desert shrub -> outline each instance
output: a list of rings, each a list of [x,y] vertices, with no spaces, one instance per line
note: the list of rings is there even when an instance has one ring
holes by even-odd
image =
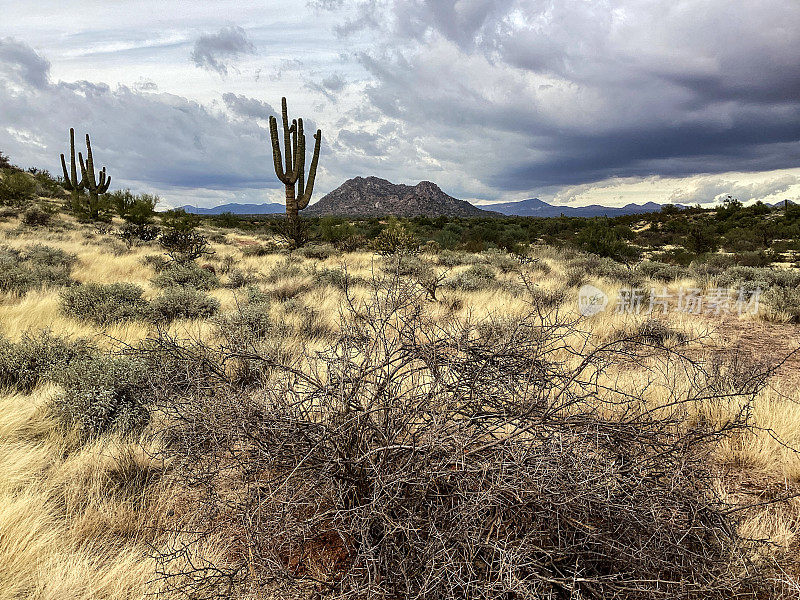
[[[426,253],[431,254],[438,254],[442,251],[442,247],[437,241],[433,240],[427,240],[422,246],[421,250]]]
[[[92,351],[89,345],[83,340],[74,341],[55,336],[48,329],[35,332],[26,331],[18,342],[13,342],[0,337],[0,387],[12,387],[24,393],[29,393],[42,381],[68,366],[74,360],[89,356]]]
[[[743,266],[760,267],[767,267],[777,259],[772,252],[762,251],[750,251],[742,252],[737,255],[737,263]]]
[[[419,252],[419,244],[414,235],[410,232],[402,225],[398,223],[393,223],[383,230],[372,242],[373,250],[377,253],[384,256],[399,253],[406,253],[413,254]]]
[[[658,281],[668,282],[676,280],[686,276],[687,270],[677,265],[653,261],[644,261],[636,266],[636,271],[646,278]]]
[[[446,267],[452,267],[475,264],[480,261],[474,254],[470,254],[465,252],[449,250],[445,250],[438,254],[437,260],[439,264]]]
[[[769,320],[798,323],[796,322],[800,322],[800,289],[775,286],[766,289],[759,300],[763,307],[762,314]]]
[[[672,327],[662,320],[655,318],[648,318],[642,322],[631,326],[627,326],[617,333],[616,337],[619,339],[628,339],[633,343],[644,343],[659,346],[664,346],[670,339],[680,344],[685,344],[688,339],[687,335],[683,332]]]
[[[445,286],[464,291],[478,291],[496,286],[496,276],[494,271],[490,266],[478,264],[470,267],[468,269],[448,278],[445,282]]]
[[[526,290],[530,295],[534,305],[546,310],[556,307],[562,304],[566,298],[566,294],[564,290],[548,290],[537,286]]]
[[[129,189],[115,191],[107,195],[110,203],[114,208],[119,216],[123,218],[128,224],[142,226],[151,223],[155,215],[155,208],[160,201],[160,197],[150,194],[143,194],[137,195],[132,193]]]
[[[25,224],[31,226],[43,226],[49,224],[52,218],[52,214],[37,204],[33,204],[23,212],[22,221]]]
[[[28,174],[21,172],[12,172],[5,175],[0,181],[0,205],[20,206],[31,200],[35,197],[37,187],[34,178]]]
[[[642,400],[653,381],[645,377],[639,389],[599,388],[598,374],[637,357],[638,345],[590,350],[579,331],[534,315],[500,322],[430,321],[419,308],[423,300],[397,280],[357,313],[345,316],[340,336],[323,351],[302,356],[313,368],[299,373],[295,362],[278,367],[271,381],[250,394],[226,373],[226,352],[162,340],[161,380],[171,382],[188,370],[196,384],[184,389],[155,386],[155,402],[168,413],[167,452],[176,475],[197,494],[188,499],[206,517],[182,550],[190,553],[219,532],[219,523],[236,523],[226,530],[231,547],[248,551],[228,554],[223,561],[180,569],[174,549],[161,555],[165,584],[189,582],[194,591],[212,594],[285,590],[291,585],[326,583],[326,595],[336,598],[545,598],[716,599],[769,596],[771,584],[763,564],[750,560],[760,545],[739,535],[743,512],[720,489],[713,459],[718,443],[746,427],[742,418],[723,419],[720,425],[694,419],[697,397],[749,406],[765,379],[757,373],[718,396],[694,359],[647,347],[652,379],[678,368],[689,375],[687,385],[671,386],[657,407]],[[576,353],[575,368],[562,359],[566,348]],[[274,356],[262,356],[264,364],[275,365]]]
[[[193,230],[164,229],[158,239],[160,244],[164,249],[169,257],[176,262],[186,263],[211,253],[207,237],[198,232]]]
[[[129,222],[121,225],[118,235],[126,244],[129,248],[139,242],[149,242],[157,239],[160,233],[158,226],[149,224],[138,224]]]
[[[164,256],[156,254],[151,254],[143,256],[140,262],[144,265],[151,268],[157,273],[163,271],[168,265],[172,264],[171,261],[167,260]]]
[[[150,302],[149,311],[150,318],[157,323],[167,324],[177,319],[192,319],[207,318],[212,316],[220,309],[220,302],[215,298],[209,296],[200,290],[184,286],[176,286],[165,289],[160,296],[156,297]]]
[[[70,288],[61,292],[61,310],[65,315],[79,320],[91,322],[100,325],[107,325],[122,321],[144,319],[148,313],[148,303],[143,297],[144,289],[132,283],[121,283],[103,284],[91,282]]]
[[[54,248],[42,245],[34,245],[21,250],[6,248],[0,248],[0,291],[17,295],[21,295],[31,290],[52,287],[66,286],[74,283],[70,276],[72,267],[77,260],[76,256]]]
[[[713,281],[717,286],[752,291],[759,287],[762,291],[770,287],[797,288],[800,284],[800,272],[767,268],[739,266],[734,266],[726,269],[715,276]]]
[[[238,341],[263,339],[277,328],[269,313],[270,308],[268,302],[257,302],[244,304],[231,311],[215,317],[214,321],[220,335],[230,342]]]
[[[94,438],[110,431],[128,434],[140,431],[149,421],[149,412],[146,405],[147,393],[146,364],[140,359],[126,357],[92,356],[73,361],[56,375],[56,379],[64,390],[53,402],[52,409],[67,427],[77,429],[84,438]]]
[[[503,273],[513,272],[519,270],[520,266],[520,261],[514,257],[514,255],[495,249],[489,249],[482,253],[487,263],[498,269]]]
[[[268,291],[269,298],[280,302],[284,302],[296,298],[312,289],[307,282],[295,279],[288,279],[279,281],[272,285]]]
[[[276,263],[264,276],[264,280],[268,283],[274,283],[286,279],[290,279],[299,277],[303,275],[304,271],[298,261],[294,260],[290,257],[286,257],[286,259]]]
[[[256,244],[249,244],[240,248],[244,257],[254,257],[267,256],[281,252],[281,248],[276,244],[269,242],[270,243]]]
[[[161,288],[168,288],[177,286],[188,287],[199,290],[209,290],[219,286],[219,280],[215,274],[192,263],[186,263],[172,262],[163,267],[151,280],[154,285]]]
[[[307,245],[297,250],[296,254],[305,258],[317,260],[325,260],[339,253],[337,251],[331,244],[317,244],[315,245]]]
[[[225,287],[230,288],[240,288],[255,285],[259,280],[258,274],[252,270],[243,270],[236,268],[230,268],[227,272],[227,282],[225,283]]]
[[[324,268],[313,273],[313,278],[315,285],[325,286],[329,286],[341,289],[345,289],[351,282],[346,271],[340,268]]]
[[[359,234],[348,236],[336,242],[336,247],[343,252],[354,252],[359,250],[369,248],[369,243],[365,235]]]
[[[616,261],[611,258],[588,254],[584,254],[570,261],[568,266],[574,268],[583,270],[585,274],[591,277],[602,277],[622,284],[630,287],[634,287],[638,286],[642,283],[643,279],[641,274]]]

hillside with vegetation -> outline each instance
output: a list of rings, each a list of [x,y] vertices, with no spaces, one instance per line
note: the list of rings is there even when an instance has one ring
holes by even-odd
[[[800,272],[796,267],[800,208],[727,203],[715,209],[696,208],[614,218],[311,218],[196,216],[177,211],[157,212],[158,197],[126,191],[68,190],[47,172],[18,169],[2,160],[0,186],[0,593],[5,598],[467,598],[789,598],[798,596],[800,384]],[[687,288],[707,299],[729,288],[728,310],[679,311],[676,303]],[[585,314],[578,301],[587,285],[608,299],[607,310]],[[641,290],[640,310],[623,310],[632,290]]]

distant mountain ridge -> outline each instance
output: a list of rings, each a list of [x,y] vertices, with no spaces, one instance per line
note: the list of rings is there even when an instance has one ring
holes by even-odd
[[[437,185],[429,181],[423,181],[413,186],[392,183],[387,180],[375,177],[356,177],[348,180],[305,210],[304,214],[317,216],[330,215],[366,217],[375,217],[391,215],[403,217],[420,216],[450,216],[461,217],[500,216],[497,214],[474,206],[466,201],[457,199],[444,193]]]
[[[349,179],[302,212],[309,216],[323,216],[378,217],[392,215],[403,217],[421,216],[486,217],[513,216],[543,217],[615,217],[661,211],[662,205],[654,202],[639,204],[630,203],[622,207],[608,207],[596,204],[579,207],[575,207],[550,204],[537,198],[476,206],[448,195],[435,184],[429,181],[422,181],[415,185],[395,184],[387,180],[370,176]],[[209,208],[204,208],[187,205],[180,207],[187,212],[203,215],[219,215],[227,212],[238,215],[284,214],[285,210],[283,203],[244,204],[229,203]]]
[[[186,205],[178,207],[186,212],[201,215],[219,215],[225,213],[230,213],[240,215],[269,214],[281,214],[285,212],[285,205],[277,203],[247,204],[233,203],[229,203],[209,208],[196,207],[192,205]]]
[[[556,217],[563,215],[569,217],[596,217],[600,216],[613,217],[654,212],[660,212],[662,205],[652,202],[648,202],[641,205],[630,203],[622,207],[607,207],[600,205],[591,205],[580,207],[576,207],[553,205],[536,198],[526,200],[485,205],[482,206],[509,216]]]

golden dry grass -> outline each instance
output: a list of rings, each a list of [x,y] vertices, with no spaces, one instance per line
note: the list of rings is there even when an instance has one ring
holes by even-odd
[[[160,467],[143,448],[152,443],[109,436],[84,446],[60,429],[44,408],[57,389],[45,384],[29,395],[0,390],[0,600],[19,598],[83,598],[134,599],[155,591],[155,564],[148,558],[147,543],[156,543],[153,526],[166,516],[178,493],[159,480]],[[221,273],[226,263],[273,279],[262,287],[278,297],[295,298],[306,313],[274,301],[270,315],[298,331],[285,345],[322,347],[324,339],[308,340],[309,313],[321,332],[337,328],[343,295],[339,288],[315,285],[311,267],[346,268],[351,277],[369,279],[380,267],[380,260],[369,252],[356,252],[319,261],[295,258],[298,273],[279,275],[288,263],[281,254],[243,257],[240,247],[263,240],[252,235],[225,233],[225,244],[215,243],[211,262]],[[738,470],[744,479],[781,485],[800,482],[800,456],[790,448],[800,447],[800,392],[795,385],[775,385],[758,397],[752,419],[764,431],[731,438],[720,447],[719,463]],[[158,291],[149,283],[154,271],[141,261],[146,255],[159,253],[156,246],[143,246],[118,255],[109,239],[67,219],[64,231],[17,230],[18,222],[0,223],[0,244],[20,248],[40,242],[77,254],[78,263],[72,274],[80,282],[133,282],[143,287],[150,298]],[[101,327],[65,317],[59,311],[59,290],[40,290],[18,297],[0,298],[0,335],[15,339],[30,329],[48,328],[58,335],[89,338],[104,347],[141,340],[152,331],[149,325],[137,322]],[[524,299],[505,288],[476,291],[442,290],[441,301],[427,307],[433,317],[454,311],[465,317],[522,315],[530,308]],[[800,522],[800,503],[781,508],[770,507],[752,513],[744,525],[747,535],[766,537],[782,547],[797,547]],[[607,311],[581,322],[582,328],[591,330],[598,345],[641,325],[647,317]],[[691,340],[719,341],[719,325],[711,320],[673,312],[664,318],[668,326]],[[558,250],[541,249],[538,256],[550,271],[535,273],[534,282],[542,291],[555,292],[564,289],[564,258]],[[173,323],[173,332],[194,337],[210,337],[213,326],[205,320]],[[221,288],[211,291],[225,310],[234,309],[245,292]],[[633,371],[620,376],[616,383],[641,388],[646,373]],[[620,285],[597,277],[590,282],[615,299]],[[566,318],[579,318],[573,292],[559,309]],[[366,301],[370,297],[367,288],[354,287],[355,300]],[[652,385],[648,394],[668,394],[667,386]],[[683,281],[671,284],[672,290],[694,283]],[[501,280],[513,281],[515,274],[499,275]],[[457,266],[450,275],[467,269]],[[212,555],[222,550],[207,548]]]

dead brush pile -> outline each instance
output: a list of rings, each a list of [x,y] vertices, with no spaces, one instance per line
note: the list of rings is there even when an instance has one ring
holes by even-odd
[[[194,540],[160,555],[164,580],[196,597],[268,592],[276,597],[289,597],[303,589],[329,598],[598,598],[759,598],[769,594],[771,565],[756,557],[759,544],[738,534],[740,512],[719,494],[712,458],[717,443],[747,426],[748,405],[768,374],[750,378],[741,388],[719,392],[712,373],[660,345],[624,339],[594,348],[572,322],[532,305],[529,317],[509,321],[434,319],[426,315],[424,291],[390,276],[376,285],[371,301],[348,303],[341,335],[324,352],[291,358],[262,350],[252,339],[215,348],[162,337],[151,344],[154,395],[169,427],[163,432],[174,466],[207,526],[181,534]],[[684,385],[666,384],[657,406],[642,390],[618,388],[611,373],[622,360],[653,369],[653,378],[680,371]],[[194,563],[189,560],[211,535],[229,539],[230,551],[224,563]],[[718,401],[739,407],[720,423],[692,417],[697,403]],[[250,374],[254,362],[264,363],[264,378],[239,378],[237,365],[246,364]]]

